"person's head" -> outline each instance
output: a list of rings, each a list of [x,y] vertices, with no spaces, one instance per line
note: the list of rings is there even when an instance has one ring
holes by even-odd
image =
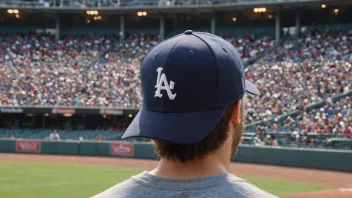
[[[226,152],[228,157],[236,152],[244,127],[244,100],[245,92],[255,95],[259,94],[258,89],[251,83],[245,79],[243,62],[233,45],[219,37],[206,33],[195,33],[189,30],[184,33],[169,39],[156,46],[147,54],[142,63],[140,72],[143,95],[143,106],[121,138],[143,137],[153,139],[155,143],[155,150],[163,159],[185,162],[204,158],[220,150]]]
[[[191,144],[183,144],[173,143],[168,141],[158,140],[152,140],[155,144],[155,149],[156,153],[160,155],[160,157],[170,160],[179,161],[183,163],[195,160],[199,160],[203,159],[209,155],[213,154],[222,147],[226,144],[231,143],[231,156],[233,156],[236,152],[239,144],[241,140],[242,134],[244,130],[244,116],[245,112],[244,105],[244,99],[228,106],[220,119],[214,127],[208,134],[208,135],[198,142]]]

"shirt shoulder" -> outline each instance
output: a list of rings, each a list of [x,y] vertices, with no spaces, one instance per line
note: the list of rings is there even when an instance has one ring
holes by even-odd
[[[271,198],[277,198],[277,197],[271,194],[256,186],[245,180],[240,178],[233,175],[229,175],[228,178],[228,183],[230,183],[224,187],[234,196],[237,197],[244,197],[248,198],[252,197]]]
[[[152,176],[146,173],[143,173],[126,180],[108,189],[103,192],[92,197],[93,198],[122,198],[126,197],[141,198],[157,198],[174,197],[203,198],[221,197],[224,198],[236,197],[241,198],[251,198],[255,197],[266,198],[277,198],[247,181],[230,174],[202,179],[168,179]]]
[[[137,187],[137,183],[136,183],[130,178],[100,193],[90,198],[111,198],[128,197],[132,197],[128,195],[134,187]]]

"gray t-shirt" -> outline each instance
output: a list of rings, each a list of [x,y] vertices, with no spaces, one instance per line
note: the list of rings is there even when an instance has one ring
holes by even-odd
[[[93,197],[94,198],[162,198],[177,197],[188,198],[192,197],[203,198],[227,198],[231,197],[242,198],[273,198],[276,197],[266,192],[246,181],[231,174],[223,174],[215,176],[193,179],[172,179],[155,176],[145,171],[120,183]]]

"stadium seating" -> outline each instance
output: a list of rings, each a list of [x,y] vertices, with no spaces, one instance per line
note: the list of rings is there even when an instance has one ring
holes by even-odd
[[[86,130],[71,130],[73,131],[56,130],[59,135],[61,140],[96,140],[98,136],[102,136],[103,141],[104,140],[109,140],[120,139],[123,133],[120,131],[108,131]],[[28,129],[16,130],[0,129],[0,138],[6,138],[10,137],[15,138],[38,139],[48,139],[50,134],[50,130],[44,129]]]
[[[0,71],[0,105],[8,105],[12,106],[29,105],[86,106],[107,106],[139,108],[142,102],[139,75],[139,66],[144,55],[161,40],[156,36],[144,35],[132,35],[122,42],[118,36],[111,35],[107,36],[94,35],[76,36],[65,36],[57,42],[51,35],[27,34],[10,34],[0,38],[0,62],[2,67]],[[255,37],[250,34],[246,34],[241,37],[224,37],[237,48],[243,59],[247,63],[274,46],[274,39],[268,35],[262,35]]]
[[[351,62],[352,58],[349,44],[351,41],[352,30],[347,33],[339,32],[335,33],[328,31],[315,36],[307,35],[298,41],[288,40],[252,65],[246,68],[248,78],[259,86],[261,92],[263,93],[261,97],[247,97],[247,108],[249,115],[247,118],[247,123],[251,123],[263,120],[267,120],[276,118],[281,115],[288,114],[293,111],[298,110],[308,105],[323,101],[327,98],[352,91],[352,80],[350,77],[352,70]]]
[[[254,34],[246,32],[240,36],[232,36],[226,33],[227,29],[219,30],[223,31],[222,36],[236,47],[247,66],[246,71],[247,78],[259,86],[261,97],[247,96],[246,107],[248,114],[246,122],[248,133],[243,134],[243,144],[300,146],[315,147],[325,147],[331,144],[331,138],[350,138],[352,131],[352,93],[352,30],[341,32],[328,30],[314,35],[305,33],[302,38],[296,40],[288,38],[281,44],[277,46],[272,36],[264,34]],[[11,33],[0,37],[0,105],[15,106],[27,105],[48,106],[99,106],[140,108],[142,103],[142,95],[139,77],[139,69],[143,56],[160,41],[158,36],[133,34],[124,41],[119,41],[119,36],[113,35],[87,35],[82,36],[68,35],[55,42],[54,36],[35,34],[17,34]],[[58,131],[62,140],[96,139],[98,135],[102,135],[104,140],[110,140],[119,139],[123,133],[119,132],[88,130],[73,130],[68,132],[64,131]],[[21,138],[46,139],[51,131],[43,129],[32,129],[14,130],[0,129],[0,137],[12,137]],[[324,130],[320,122],[325,122],[330,127]]]

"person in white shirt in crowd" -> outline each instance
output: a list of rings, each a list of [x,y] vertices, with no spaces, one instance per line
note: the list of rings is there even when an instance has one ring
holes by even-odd
[[[52,130],[49,137],[50,140],[60,140],[60,137],[56,130]]]

